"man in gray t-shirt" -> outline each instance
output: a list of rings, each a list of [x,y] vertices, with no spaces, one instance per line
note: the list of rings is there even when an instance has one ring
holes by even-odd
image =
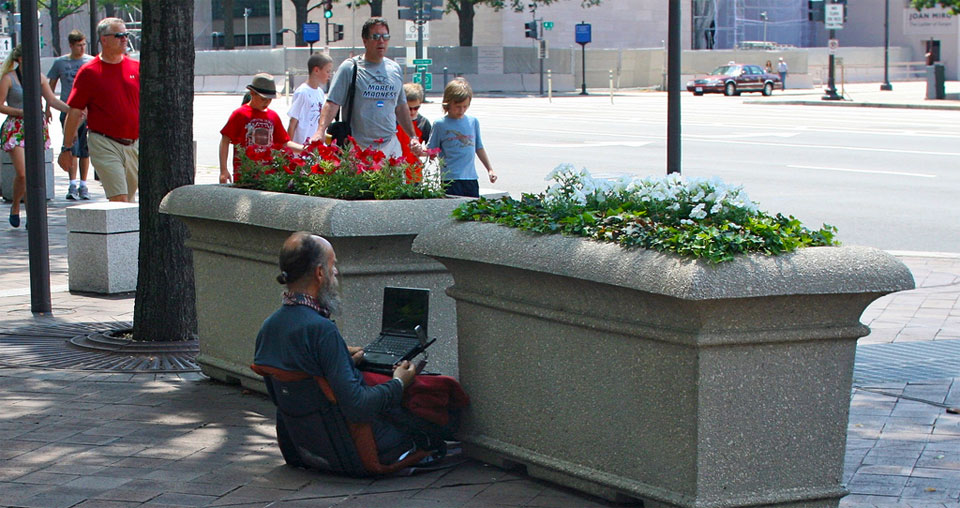
[[[51,89],[55,89],[59,80],[61,89],[59,98],[66,103],[72,89],[74,80],[80,68],[94,57],[85,53],[87,41],[84,34],[78,30],[73,30],[68,36],[71,53],[56,59],[46,76],[50,81]],[[79,127],[72,151],[73,157],[72,165],[68,171],[70,180],[69,190],[66,196],[67,200],[90,199],[89,193],[86,182],[89,169],[89,154],[86,141],[87,137],[87,126],[85,120]],[[65,121],[66,113],[60,113],[60,120],[62,127]],[[79,169],[80,179],[76,179]],[[49,105],[47,105],[47,113],[49,116]]]
[[[415,154],[422,153],[421,145],[417,142],[402,86],[403,82],[402,71],[397,63],[385,57],[390,37],[388,23],[382,18],[371,18],[363,24],[362,35],[365,51],[363,56],[349,59],[342,63],[334,76],[325,105],[322,109],[318,131],[323,135],[342,105],[346,107],[347,96],[353,77],[353,68],[357,66],[357,76],[351,124],[352,136],[364,147],[373,146],[389,156],[401,156],[401,148],[396,135],[396,128],[398,124],[410,135],[412,148]],[[340,116],[345,119],[348,111],[343,111]]]

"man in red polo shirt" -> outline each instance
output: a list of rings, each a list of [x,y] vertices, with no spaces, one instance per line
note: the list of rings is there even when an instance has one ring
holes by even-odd
[[[128,35],[124,22],[118,18],[105,18],[98,24],[97,33],[100,40],[101,53],[78,70],[67,104],[72,108],[67,116],[64,129],[64,145],[58,158],[58,164],[66,170],[72,163],[71,151],[78,127],[86,109],[89,133],[88,144],[91,160],[100,178],[107,198],[112,201],[133,202],[138,187],[139,137],[139,109],[140,79],[139,62],[126,56]]]

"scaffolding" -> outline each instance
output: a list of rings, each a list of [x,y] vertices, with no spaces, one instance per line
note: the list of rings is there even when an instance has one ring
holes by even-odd
[[[815,39],[816,24],[807,20],[807,0],[692,0],[693,36],[692,47],[696,49],[732,49],[744,47],[810,47]]]

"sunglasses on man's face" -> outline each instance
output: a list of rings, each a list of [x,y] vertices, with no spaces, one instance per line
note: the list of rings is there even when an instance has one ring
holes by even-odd
[[[111,36],[118,39],[124,38],[128,38],[131,34],[128,32],[117,32],[119,33],[107,34],[105,35],[110,36]]]
[[[386,41],[391,39],[391,35],[388,33],[384,33],[386,34],[370,34],[369,38],[374,41],[381,40],[381,39]]]

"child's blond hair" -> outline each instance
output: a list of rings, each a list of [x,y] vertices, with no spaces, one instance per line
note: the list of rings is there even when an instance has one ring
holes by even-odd
[[[442,107],[446,113],[451,103],[467,101],[472,99],[473,94],[472,89],[467,81],[463,78],[455,78],[446,85],[444,91]]]

